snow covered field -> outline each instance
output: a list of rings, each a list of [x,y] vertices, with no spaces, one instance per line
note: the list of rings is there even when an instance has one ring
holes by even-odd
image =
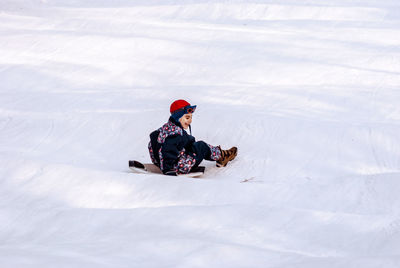
[[[249,1],[101,0],[0,0],[0,268],[41,267],[156,267],[329,268],[369,267],[399,268],[400,263],[400,2],[396,0],[255,0]],[[211,162],[206,163],[206,175],[199,180],[128,173],[128,159],[150,161],[147,150],[148,134],[168,120],[170,103],[179,97],[198,105],[192,126],[193,135],[198,139],[227,148],[236,145],[240,155],[226,168],[218,169]]]

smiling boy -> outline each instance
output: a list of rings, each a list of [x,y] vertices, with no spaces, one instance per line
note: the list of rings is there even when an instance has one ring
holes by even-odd
[[[218,167],[226,166],[228,162],[233,160],[237,154],[237,148],[233,147],[228,150],[223,150],[218,146],[213,146],[203,141],[196,141],[193,136],[188,134],[185,130],[190,129],[192,121],[192,115],[195,111],[197,106],[190,103],[184,100],[176,100],[171,104],[170,109],[171,115],[167,123],[150,134],[150,141],[148,147],[152,162],[159,167],[164,174],[169,175],[185,174],[189,173],[191,169],[198,166],[203,160],[216,161]]]

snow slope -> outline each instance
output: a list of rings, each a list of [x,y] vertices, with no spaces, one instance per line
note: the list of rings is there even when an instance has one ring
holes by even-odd
[[[392,0],[303,0],[201,1],[55,0],[0,0],[0,267],[217,267],[347,267],[400,267],[400,140],[400,2]],[[128,173],[127,163],[130,158],[149,162],[147,150],[148,134],[167,120],[170,102],[182,97],[198,106],[192,126],[194,137],[222,147],[239,146],[239,156],[227,168],[219,169],[207,162],[207,175],[201,179],[186,179]]]

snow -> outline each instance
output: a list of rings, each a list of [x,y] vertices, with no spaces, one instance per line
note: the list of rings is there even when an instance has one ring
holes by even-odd
[[[400,267],[400,93],[400,2],[392,0],[334,0],[330,1],[304,0],[201,1],[187,0],[112,1],[98,0],[75,1],[57,0],[0,0],[0,267],[208,267],[305,267],[368,267]],[[200,179],[177,178],[129,173],[127,165],[130,158],[149,163],[147,147],[149,133],[167,121],[170,102],[181,97],[198,106],[191,126],[196,139],[226,148],[239,147],[239,156],[225,168],[216,168],[214,163],[206,162],[206,175]]]

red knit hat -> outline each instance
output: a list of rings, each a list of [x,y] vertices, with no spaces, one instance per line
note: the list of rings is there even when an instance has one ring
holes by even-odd
[[[180,99],[173,102],[170,107],[171,117],[173,118],[177,121],[184,115],[189,113],[193,113],[195,111],[196,107],[196,105],[193,105],[193,106],[188,102],[184,100]]]
[[[181,109],[187,106],[191,106],[189,105],[191,104],[186,101],[181,99],[179,100],[177,100],[172,103],[170,107],[170,113],[172,114],[176,111]]]

